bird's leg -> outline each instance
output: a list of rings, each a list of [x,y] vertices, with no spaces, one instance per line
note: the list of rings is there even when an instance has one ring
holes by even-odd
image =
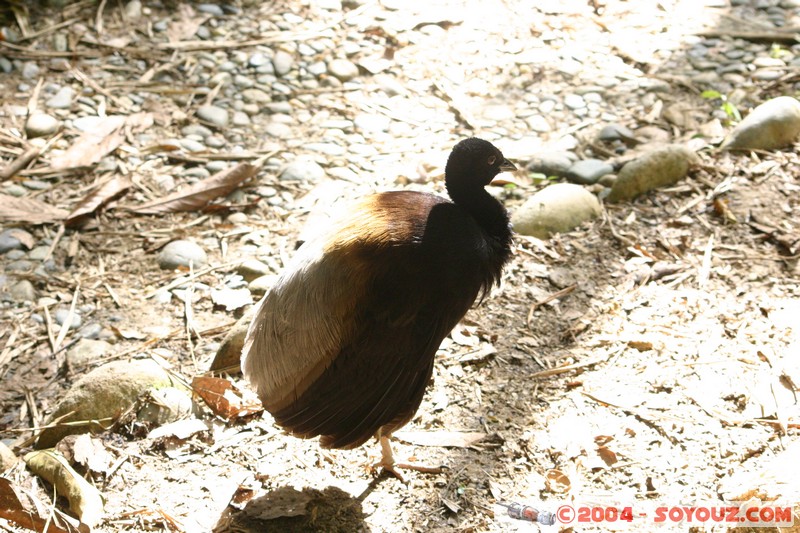
[[[381,461],[374,465],[373,468],[382,467],[384,471],[391,473],[401,481],[405,483],[403,476],[396,470],[401,468],[409,470],[413,470],[425,473],[441,473],[444,467],[432,467],[411,463],[395,463],[388,434],[379,436],[382,454]]]

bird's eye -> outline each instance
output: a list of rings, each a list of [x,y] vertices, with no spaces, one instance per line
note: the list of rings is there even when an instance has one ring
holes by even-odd
[[[496,157],[497,156],[493,155],[488,158],[488,165],[492,166],[493,165],[494,165],[496,161]]]

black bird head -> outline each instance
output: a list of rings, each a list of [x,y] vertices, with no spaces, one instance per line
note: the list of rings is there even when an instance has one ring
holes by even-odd
[[[446,183],[458,181],[459,188],[468,187],[482,187],[488,185],[499,172],[516,170],[515,165],[506,159],[500,151],[488,141],[473,137],[460,141],[453,149],[448,159],[445,171]]]

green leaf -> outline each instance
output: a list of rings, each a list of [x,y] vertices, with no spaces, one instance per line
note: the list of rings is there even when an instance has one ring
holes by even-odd
[[[707,99],[716,99],[724,97],[721,93],[715,90],[706,90],[701,93],[701,97]]]

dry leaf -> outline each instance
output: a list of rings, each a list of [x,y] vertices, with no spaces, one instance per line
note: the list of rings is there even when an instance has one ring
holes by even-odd
[[[130,188],[131,183],[128,178],[120,176],[116,176],[101,184],[81,200],[73,209],[64,221],[65,226],[70,227],[81,221],[84,217],[91,214],[104,205],[125,193]]]
[[[153,125],[153,116],[149,113],[138,113],[130,116],[116,115],[108,116],[99,121],[94,127],[77,138],[70,148],[63,153],[56,156],[51,160],[51,165],[54,170],[89,166],[93,165],[120,146],[124,140],[127,130],[145,129]]]
[[[67,517],[56,509],[51,517],[43,517],[38,511],[34,503],[28,498],[20,498],[12,485],[10,480],[0,477],[0,518],[16,524],[26,529],[39,532],[43,532],[46,525],[48,533],[70,533],[87,530],[84,528],[78,528],[69,523]]]
[[[614,452],[605,446],[598,446],[597,453],[604,463],[608,466],[615,464],[618,460],[615,452]]]
[[[481,342],[477,334],[477,328],[473,326],[468,326],[460,324],[452,330],[450,334],[453,341],[462,346],[475,347]]]
[[[253,303],[252,294],[248,288],[236,289],[225,288],[221,289],[211,289],[211,300],[216,305],[225,307],[227,311],[232,311]]]
[[[25,248],[29,250],[32,249],[35,244],[35,241],[32,235],[25,231],[16,228],[12,228],[4,232],[8,235],[19,241]]]
[[[461,448],[468,447],[482,440],[487,437],[487,433],[477,432],[437,431],[399,431],[392,434],[398,439],[413,445],[439,447],[454,447]]]
[[[207,14],[197,15],[192,7],[187,4],[182,3],[178,5],[178,21],[171,21],[165,33],[170,42],[176,42],[185,40],[195,35],[200,26],[206,22],[211,16]]]
[[[90,527],[96,526],[102,519],[104,510],[102,496],[98,490],[82,477],[71,467],[63,456],[53,450],[42,450],[29,453],[23,458],[31,471],[51,483],[55,488],[58,495],[68,498],[70,508],[82,522]]]
[[[179,440],[186,440],[195,434],[209,430],[208,426],[204,421],[194,418],[175,421],[154,429],[148,434],[147,438],[153,439],[165,437],[173,437]]]
[[[141,214],[156,214],[195,210],[203,208],[216,198],[227,195],[244,181],[255,176],[260,169],[260,165],[254,165],[247,163],[242,163],[231,169],[222,171],[180,191],[136,207],[128,207],[131,211]]]
[[[61,221],[68,215],[67,211],[49,205],[41,201],[29,198],[19,198],[3,194],[0,194],[0,220],[12,222],[25,222],[31,224],[41,224]]]
[[[73,444],[72,451],[74,462],[83,465],[92,472],[99,473],[108,473],[113,462],[114,458],[99,439],[92,438],[89,434],[81,434],[76,437]],[[67,439],[63,439],[62,442]]]
[[[547,472],[545,479],[546,489],[554,493],[567,493],[571,488],[571,483],[569,479],[562,471],[556,469],[552,469]]]
[[[217,415],[228,420],[253,414],[263,410],[261,404],[255,401],[246,401],[230,381],[226,379],[211,377],[200,376],[194,378],[192,382],[192,388],[212,410]]]

